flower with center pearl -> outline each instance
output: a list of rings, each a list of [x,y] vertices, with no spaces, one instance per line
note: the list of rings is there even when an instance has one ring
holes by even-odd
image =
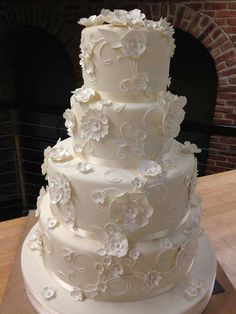
[[[132,58],[136,59],[138,58],[145,52],[147,44],[147,39],[143,32],[139,30],[130,30],[122,36],[121,39],[122,50],[125,55]]]

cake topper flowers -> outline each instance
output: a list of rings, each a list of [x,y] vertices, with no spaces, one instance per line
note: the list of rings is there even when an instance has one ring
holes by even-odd
[[[81,18],[78,22],[78,24],[88,27],[99,25],[101,25],[105,23],[109,24],[113,26],[124,27],[138,28],[143,27],[149,30],[156,29],[160,31],[164,34],[171,38],[174,33],[174,29],[172,25],[168,22],[166,18],[161,17],[159,21],[154,21],[146,19],[145,14],[138,9],[134,9],[129,11],[123,10],[116,10],[112,11],[108,9],[102,9],[100,14],[97,16],[93,15],[88,18]]]

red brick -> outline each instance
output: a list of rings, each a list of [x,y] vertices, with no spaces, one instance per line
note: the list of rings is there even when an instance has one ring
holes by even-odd
[[[189,32],[191,33],[198,23],[201,17],[201,16],[200,12],[196,12],[196,13],[193,18],[189,26],[188,31]]]
[[[228,100],[236,100],[236,93],[229,93],[219,92],[218,94],[220,98],[222,98]]]
[[[230,85],[228,86],[219,86],[218,89],[219,92],[231,92],[236,93],[236,85]]]
[[[236,3],[229,3],[228,5],[228,9],[236,9]]]
[[[210,173],[218,173],[223,172],[229,170],[229,169],[224,167],[216,166],[207,165],[207,171],[210,171]]]
[[[216,118],[224,118],[225,116],[226,115],[222,112],[218,112],[216,111],[214,115]]]
[[[217,2],[213,2],[215,3],[204,3],[203,8],[207,10],[213,10],[226,9],[227,7],[227,3]]]
[[[228,83],[228,79],[226,78],[219,78],[218,86],[219,84],[219,86],[223,85],[227,85]]]
[[[189,6],[195,11],[201,10],[202,9],[202,5],[201,1],[197,3],[196,2],[192,3],[188,3],[188,7]]]
[[[223,151],[228,149],[229,147],[229,145],[228,144],[216,143],[211,143],[210,146],[212,148],[214,148],[218,150],[222,150]]]
[[[235,75],[236,73],[236,66],[232,66],[234,67],[230,67],[226,69],[224,69],[221,71],[220,72],[221,76],[226,76]]]
[[[236,18],[227,18],[226,20],[228,25],[236,25]]]
[[[212,50],[211,53],[212,57],[214,58],[221,54],[222,53],[220,49],[221,48],[216,48]]]
[[[200,23],[201,26],[204,27],[212,20],[207,16],[204,16]]]
[[[222,27],[226,33],[231,34],[236,34],[236,26],[224,26]]]
[[[231,48],[233,48],[234,50],[233,44],[229,41],[226,42],[222,45],[221,45],[220,49],[223,51],[225,51]]]
[[[218,72],[226,68],[227,66],[225,62],[220,62],[222,63],[216,64],[216,68]]]
[[[225,162],[221,161],[216,161],[216,166],[223,167],[230,169],[231,169],[232,165],[226,161]]]
[[[215,18],[216,14],[216,11],[212,10],[211,11],[209,10],[202,10],[200,11],[207,15],[213,17],[211,18]]]
[[[229,59],[230,59],[235,56],[235,50],[231,49],[231,50],[225,52],[215,58],[215,62],[218,63],[220,63]]]
[[[218,10],[220,11],[216,11],[216,17],[236,17],[236,11],[232,10]]]
[[[212,42],[213,44],[213,39],[209,36],[211,35],[209,35],[202,40],[203,44],[207,47],[211,46]]]
[[[229,84],[236,84],[236,77],[230,77],[228,78]]]
[[[225,136],[220,138],[220,142],[231,144],[236,144],[236,137]]]
[[[218,143],[219,143],[220,139],[219,136],[211,136],[211,142]]]
[[[218,94],[217,103],[219,105],[226,105],[226,100],[225,99],[221,99]]]
[[[232,121],[232,123],[233,121],[236,126],[236,114],[228,113],[225,114],[227,119],[231,119]]]
[[[226,161],[224,160],[228,159],[228,157],[216,155],[217,154],[209,154],[208,156],[211,160],[220,161]]]
[[[226,42],[228,42],[228,38],[225,34],[221,33],[223,34],[215,40],[213,42],[211,45],[211,48],[219,47],[225,43]]]
[[[228,100],[227,103],[229,106],[235,106],[236,108],[236,101],[234,100]]]
[[[222,31],[219,27],[215,25],[215,29],[216,30],[212,31],[211,35],[213,39],[215,39],[219,37],[219,36],[222,32]]]
[[[217,24],[221,26],[226,25],[227,21],[227,19],[225,18],[216,18],[215,21]]]
[[[229,149],[232,153],[232,151],[235,152],[236,152],[236,145],[232,144],[233,145],[229,145]]]
[[[211,166],[215,166],[216,165],[216,161],[208,156],[207,163],[211,165]]]
[[[232,125],[232,120],[231,119],[221,118],[214,118],[214,122],[215,124],[226,125]]]
[[[231,59],[226,61],[226,63],[229,67],[230,66],[236,65],[236,57],[235,57],[231,58]]]
[[[175,16],[175,21],[174,23],[175,27],[180,27],[184,14],[185,10],[185,7],[182,6],[180,7],[177,6],[177,8]]]
[[[230,156],[229,158],[228,156],[228,161],[234,164],[236,164],[236,157],[234,157]]]
[[[233,108],[229,106],[222,106],[216,105],[215,108],[216,111],[215,112],[216,115],[216,112],[231,113],[233,113]]]
[[[211,23],[202,33],[199,37],[199,40],[203,40],[208,34],[211,34],[212,35],[216,30],[218,28],[216,24],[215,23]]]
[[[194,11],[190,8],[186,8],[184,17],[189,20],[192,19],[193,15],[194,15]]]

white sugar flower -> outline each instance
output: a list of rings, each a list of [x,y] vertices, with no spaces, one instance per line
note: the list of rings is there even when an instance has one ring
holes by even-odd
[[[146,182],[137,177],[136,177],[131,181],[131,185],[132,185],[136,188],[134,189],[140,190],[144,187],[145,183]]]
[[[123,193],[116,196],[111,202],[109,206],[109,211],[110,217],[121,230],[125,230],[131,232],[133,232],[147,225],[148,224],[153,213],[153,209],[150,205],[144,193],[140,193]]]
[[[28,245],[31,250],[36,251],[37,251],[41,256],[43,248],[43,244],[41,230],[38,228],[34,230],[29,239]]]
[[[78,288],[74,288],[71,292],[70,294],[71,296],[74,300],[75,301],[82,301],[84,298],[83,292],[82,290]]]
[[[48,218],[46,222],[46,226],[48,229],[52,229],[57,225],[58,221],[55,217],[50,217],[52,218]]]
[[[76,101],[86,103],[90,101],[91,99],[95,97],[96,91],[94,89],[90,88],[87,88],[83,87],[78,89],[77,89],[73,92],[74,94],[74,98],[75,96]]]
[[[105,194],[100,191],[94,191],[92,194],[92,200],[96,203],[100,205],[104,204],[105,200]]]
[[[134,249],[130,250],[129,255],[133,260],[137,260],[139,258],[140,254],[140,253],[136,248],[132,248]]]
[[[35,217],[39,217],[40,213],[40,206],[43,198],[47,191],[47,189],[46,189],[42,186],[39,192],[39,196],[37,198],[36,206]]]
[[[202,289],[203,285],[201,281],[199,280],[192,280],[189,284],[186,290],[185,291],[185,296],[188,298],[192,298],[190,299],[197,297],[200,293]]]
[[[160,165],[155,161],[151,160],[141,160],[138,166],[139,172],[144,176],[150,177],[149,176],[153,177],[161,174],[162,173],[162,169]]]
[[[85,46],[81,46],[81,54],[79,55],[80,59],[80,64],[83,69],[84,67],[84,69],[87,74],[89,79],[93,82],[96,80],[95,73],[95,67],[92,56],[93,50],[89,45],[83,45]],[[84,101],[82,100],[81,100],[82,102]]]
[[[48,159],[50,158],[54,161],[64,161],[70,158],[71,156],[69,152],[67,147],[62,145],[59,145],[61,139],[60,138],[57,142],[57,144],[53,147],[48,146],[44,151],[44,161],[42,165],[41,166],[42,173],[43,175],[47,175],[48,167]],[[47,177],[46,178],[47,180]]]
[[[55,297],[56,295],[55,289],[51,287],[46,287],[42,290],[42,294],[41,292],[43,298],[47,300],[49,300]]]
[[[111,11],[107,9],[102,9],[101,14],[105,22],[113,25],[120,26],[127,26],[125,25],[133,26],[141,26],[145,23],[143,21],[145,17],[145,16],[140,10],[136,9],[126,12],[128,11],[122,10],[114,10],[114,12]]]
[[[78,22],[78,24],[82,25],[86,27],[94,26],[96,25],[100,25],[104,23],[104,20],[102,15],[97,15],[99,16],[93,15],[88,18],[81,18]]]
[[[109,267],[112,263],[112,259],[111,256],[105,256],[103,260],[103,262],[105,266],[105,267]]]
[[[68,180],[64,174],[56,173],[54,173],[51,178],[50,176],[49,184],[49,188],[50,200],[52,204],[56,204],[59,203],[64,205],[65,204],[69,202],[71,195],[71,190],[70,185]]]
[[[79,162],[77,165],[76,169],[80,172],[83,173],[88,173],[92,171],[93,171],[93,167],[90,163],[86,162]]]
[[[147,44],[147,39],[143,32],[142,32],[139,30],[129,30],[128,32],[121,37],[121,42],[123,53],[127,56],[133,58],[138,58],[145,52]]]
[[[104,115],[103,114],[101,110],[94,109],[94,110],[90,109],[83,115],[82,115],[80,123],[80,134],[82,139],[86,141],[92,140],[99,141],[105,136],[108,134],[109,126],[108,120],[106,116]]]
[[[75,127],[75,117],[73,111],[70,109],[68,109],[64,112],[63,117],[65,120],[65,125],[67,129],[69,137],[70,136],[71,136],[73,132],[73,128]]]
[[[138,74],[134,77],[133,77],[132,81],[134,88],[134,89],[139,90],[146,90],[148,86],[149,79],[147,74],[145,73],[136,73]]]
[[[151,290],[155,288],[159,287],[160,284],[162,280],[162,276],[155,270],[154,270],[146,273],[144,278],[145,286],[145,290]]]
[[[198,246],[198,240],[195,238],[192,239],[187,241],[183,243],[178,251],[178,253],[176,259],[177,266],[178,268],[185,267],[189,267],[191,264],[196,254],[196,253]]]
[[[164,135],[169,137],[173,137],[173,138],[178,136],[180,129],[180,124],[181,124],[183,120],[185,115],[185,111],[183,109],[186,103],[186,98],[181,96],[182,97],[178,97],[174,95],[169,92],[166,92],[162,104],[164,111],[162,122],[162,131]]]
[[[124,270],[122,266],[123,265],[118,264],[114,264],[110,267],[109,271],[110,269],[110,274],[112,278],[116,278],[121,276],[124,272]]]
[[[102,256],[107,255],[111,256],[122,257],[126,255],[128,251],[128,241],[125,235],[125,234],[122,233],[118,231],[117,231],[107,234],[106,238],[104,242],[104,248],[97,251],[98,254]]]
[[[167,18],[163,18],[161,17],[159,21],[155,22],[155,28],[157,28],[165,34],[169,36],[169,38],[170,36],[171,38],[174,33],[174,29],[172,25],[168,22],[167,23]]]
[[[202,150],[198,148],[196,144],[192,144],[188,141],[185,141],[183,146],[180,147],[181,152],[186,153],[184,154],[189,154],[200,153],[201,151]]]

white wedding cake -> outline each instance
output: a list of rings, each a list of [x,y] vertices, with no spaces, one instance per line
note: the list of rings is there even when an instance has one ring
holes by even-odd
[[[169,66],[175,47],[173,36],[174,29],[163,17],[158,21],[147,20],[138,8],[129,12],[122,10],[111,11],[103,9],[100,15],[82,19],[78,22],[85,27],[82,32],[80,62],[83,72],[84,86],[74,91],[71,100],[71,108],[64,112],[69,138],[45,150],[42,171],[48,181],[48,187],[41,189],[37,204],[38,221],[25,240],[22,251],[22,269],[26,290],[30,300],[38,313],[59,313],[136,314],[143,313],[154,314],[201,313],[208,302],[213,288],[216,270],[216,260],[206,235],[200,228],[200,201],[195,191],[197,178],[197,161],[194,155],[200,151],[195,144],[188,142],[182,144],[176,141],[184,115],[185,97],[174,95],[167,90],[170,83]]]

